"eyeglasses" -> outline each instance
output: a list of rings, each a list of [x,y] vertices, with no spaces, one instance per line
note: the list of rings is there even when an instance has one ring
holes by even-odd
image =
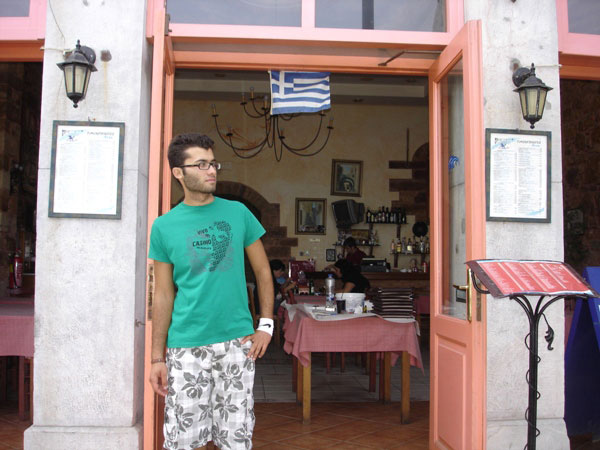
[[[211,166],[214,167],[217,171],[221,169],[222,165],[221,163],[217,162],[212,162],[202,161],[194,164],[182,165],[178,167],[184,168],[182,167],[196,167],[201,170],[208,170]]]

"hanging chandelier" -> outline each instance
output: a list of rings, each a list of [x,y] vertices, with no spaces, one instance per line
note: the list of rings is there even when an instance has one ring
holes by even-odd
[[[233,141],[234,137],[234,131],[231,126],[227,126],[227,133],[222,133],[219,127],[218,120],[219,115],[214,104],[212,106],[212,114],[217,132],[223,142],[232,149],[236,156],[247,159],[257,156],[265,147],[273,149],[276,161],[280,162],[284,149],[298,156],[314,156],[323,150],[329,139],[333,126],[333,117],[329,118],[328,124],[324,126],[327,114],[323,111],[309,114],[319,116],[317,129],[309,143],[303,146],[294,146],[286,141],[284,124],[301,115],[303,113],[279,114],[271,114],[271,103],[268,96],[256,97],[253,88],[250,88],[250,100],[246,101],[245,93],[242,93],[241,105],[245,114],[252,119],[262,120],[264,124],[264,134],[256,145],[252,144],[246,147],[235,145]],[[327,134],[319,148],[314,147],[323,129],[327,129]]]

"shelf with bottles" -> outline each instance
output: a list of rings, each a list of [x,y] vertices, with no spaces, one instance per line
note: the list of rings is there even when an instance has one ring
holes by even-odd
[[[407,216],[405,208],[392,208],[381,206],[378,210],[372,211],[368,208],[365,214],[365,222],[368,224],[389,224],[398,225],[407,224]]]
[[[390,244],[390,254],[396,255],[407,255],[411,256],[418,255],[426,255],[430,253],[430,245],[428,236],[419,237],[415,236],[414,239],[409,237],[408,239],[405,237],[394,239],[393,238]]]

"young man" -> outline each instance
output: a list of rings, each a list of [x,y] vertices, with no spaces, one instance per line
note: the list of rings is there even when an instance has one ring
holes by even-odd
[[[260,238],[266,232],[249,210],[240,203],[214,197],[220,164],[214,159],[212,139],[204,135],[190,133],[176,136],[169,145],[168,158],[173,176],[182,184],[185,199],[172,210],[155,220],[151,233],[149,258],[154,259],[155,291],[152,316],[152,365],[149,379],[155,392],[165,397],[164,449],[183,449],[204,448],[211,439],[219,449],[247,449],[252,447],[252,434],[254,425],[253,390],[255,359],[264,355],[273,331],[273,285],[269,263]],[[249,309],[244,266],[244,249],[255,274],[260,296],[261,320],[255,332]]]
[[[355,239],[352,237],[347,237],[343,243],[343,247],[345,254],[345,259],[355,266],[360,267],[361,262],[363,258],[367,256],[364,252],[357,247]]]

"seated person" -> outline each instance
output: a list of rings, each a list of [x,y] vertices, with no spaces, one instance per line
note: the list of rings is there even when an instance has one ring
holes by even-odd
[[[286,293],[294,288],[296,284],[290,279],[286,279],[285,275],[286,271],[286,266],[280,259],[274,259],[269,262],[272,274],[274,294],[275,294],[273,315],[277,315],[279,307],[283,301]],[[259,304],[259,299],[257,287],[255,285],[254,292],[254,296],[255,306],[257,313],[260,313]]]
[[[345,259],[339,259],[335,264],[326,268],[326,270],[330,270],[336,274],[336,276],[342,280],[342,289],[337,292],[343,293],[365,293],[370,287],[370,283],[360,272],[358,268]]]
[[[343,243],[343,247],[345,255],[345,259],[355,266],[360,267],[362,259],[367,256],[364,252],[357,247],[355,239],[352,237],[347,237]]]

